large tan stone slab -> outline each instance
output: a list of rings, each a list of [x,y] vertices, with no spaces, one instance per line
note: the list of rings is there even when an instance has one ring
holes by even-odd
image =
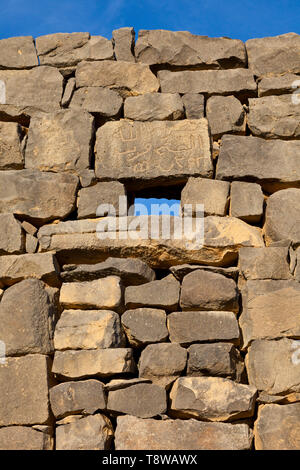
[[[135,32],[133,27],[124,27],[112,31],[112,40],[114,48],[114,54],[117,60],[125,61],[130,62],[135,62],[134,52],[135,38]]]
[[[109,276],[105,278],[87,282],[77,283],[63,283],[60,294],[60,302],[65,308],[78,309],[82,308],[93,309],[105,309],[112,310],[117,309],[121,306],[122,294],[120,283],[120,279],[116,276]]]
[[[139,95],[140,94],[157,92],[159,88],[159,82],[158,80],[147,65],[121,61],[102,60],[93,62],[83,61],[77,66],[76,73],[76,84],[77,88],[93,86],[94,87],[107,87],[111,89],[119,90],[123,96]]]
[[[239,218],[249,223],[258,223],[262,217],[264,209],[264,196],[260,185],[256,183],[252,183],[239,181],[234,181],[231,183],[230,204],[230,208],[229,213],[231,216]]]
[[[148,183],[185,180],[187,176],[194,175],[208,177],[212,177],[213,171],[211,158],[209,133],[206,119],[200,120],[183,120],[175,122],[170,121],[158,122],[134,122],[123,120],[116,122],[108,122],[98,129],[96,143],[96,155],[95,168],[96,176],[101,179],[112,179],[129,180],[135,184],[136,180]]]
[[[115,437],[116,450],[221,450],[243,450],[250,449],[252,440],[252,434],[250,428],[245,424],[207,423],[197,421],[193,419],[185,420],[178,419],[176,420],[169,419],[161,421],[153,419],[142,419],[131,416],[122,416],[117,418],[117,425]]]
[[[80,88],[74,92],[71,102],[69,106],[73,110],[83,109],[91,113],[96,113],[101,116],[108,117],[115,117],[119,115],[123,104],[123,100],[119,94],[115,91],[107,88],[101,87],[92,87],[84,87]]]
[[[300,112],[299,107],[293,103],[291,94],[284,94],[286,95],[274,96],[268,96],[260,98],[254,98],[249,100],[249,113],[247,117],[247,124],[253,134],[260,137],[267,138],[272,138],[295,139],[300,137],[300,127],[299,123],[300,119]]]
[[[124,345],[124,337],[121,328],[119,315],[113,311],[105,310],[64,310],[59,319],[56,325],[54,339],[54,345],[56,350],[66,350],[112,348]]]
[[[0,170],[11,169],[22,169],[24,166],[24,161],[23,154],[21,148],[22,133],[20,125],[16,123],[10,122],[0,122]]]
[[[246,358],[246,364],[248,375],[249,383],[254,386],[259,390],[263,391],[271,395],[287,395],[287,394],[300,391],[300,379],[299,342],[300,341],[286,338],[275,340],[257,340],[253,341],[249,348]]]
[[[53,441],[52,437],[48,434],[44,432],[38,431],[30,427],[20,426],[10,426],[6,427],[0,428],[0,450],[22,451],[41,450],[53,450]]]
[[[256,388],[252,386],[240,384],[225,378],[213,377],[180,377],[174,384],[170,393],[171,406],[172,414],[182,417],[194,417],[211,421],[226,421],[253,416],[256,396]]]
[[[246,40],[246,47],[248,58],[248,66],[255,75],[259,76],[267,74],[277,74],[290,72],[299,73],[300,71],[300,35],[293,33],[289,33],[277,36]]]
[[[135,48],[135,53],[137,61],[153,65],[156,64],[166,64],[180,66],[201,66],[204,68],[223,68],[246,67],[246,56],[245,47],[242,41],[223,37],[217,38],[212,38],[205,36],[194,35],[186,31],[146,30],[140,30],[138,36]]]
[[[271,279],[278,280],[291,279],[292,277],[289,266],[288,257],[288,247],[282,247],[267,247],[263,248],[243,247],[239,249],[239,268],[244,278],[248,280],[263,279]]]
[[[167,70],[162,70],[158,72],[158,76],[162,93],[201,93],[208,96],[215,95],[242,95],[253,96],[256,91],[257,87],[252,71],[244,69],[237,69],[235,70],[199,70],[188,71],[190,70],[172,72]]]
[[[105,450],[110,448],[110,444],[113,436],[113,428],[109,419],[105,416],[97,413],[96,415],[84,417],[72,423],[59,426],[56,429],[56,450]]]
[[[278,95],[295,92],[296,89],[294,83],[297,80],[299,80],[299,76],[295,74],[289,73],[284,73],[286,74],[275,76],[263,76],[258,84],[258,97],[273,95]]]
[[[217,140],[221,138],[223,134],[233,134],[244,135],[246,130],[246,113],[240,101],[235,96],[212,96],[207,100],[206,109],[206,114],[210,127],[211,133],[214,139]]]
[[[258,407],[258,417],[255,423],[254,429],[255,441],[255,450],[299,450],[300,444],[300,403],[293,404],[285,405],[270,404]]]
[[[51,220],[64,218],[73,211],[75,205],[76,191],[78,183],[78,179],[75,175],[67,174],[57,174],[50,172],[42,172],[27,169],[25,170],[18,170],[0,171],[0,213],[7,212],[12,212],[32,221],[40,224]]]
[[[240,318],[240,324],[243,335],[244,347],[247,347],[251,341],[259,339],[273,339],[285,337],[300,337],[300,284],[292,280],[249,280],[243,293],[243,312]]]
[[[53,308],[49,297],[42,282],[36,279],[27,279],[5,290],[0,305],[0,338],[6,344],[6,355],[20,355],[33,353],[48,354],[53,351]]]
[[[201,341],[228,341],[237,344],[240,336],[238,324],[236,316],[233,312],[217,311],[187,311],[183,312],[173,312],[168,315],[167,322],[171,341],[185,345]]]
[[[102,215],[119,215],[119,197],[126,197],[126,191],[124,185],[117,181],[112,181],[110,182],[101,182],[89,187],[81,189],[78,193],[77,203],[78,211],[78,219],[85,218],[92,218],[96,217],[98,206],[103,205]],[[114,210],[115,211],[110,210],[112,205]]]
[[[199,215],[197,209],[197,204],[204,204],[204,215],[215,215],[222,216],[226,215],[230,187],[230,183],[223,181],[213,180],[205,178],[198,178],[190,177],[187,182],[181,193],[181,207],[184,208],[184,213],[187,214]],[[192,207],[189,206],[191,203]]]
[[[263,185],[268,192],[274,192],[275,190],[290,186],[300,185],[300,169],[298,159],[298,155],[300,148],[300,141],[271,140],[267,140],[251,136],[234,136],[226,135],[222,137],[220,152],[216,170],[216,178],[223,180],[241,180],[246,179],[258,182]]]
[[[48,394],[48,368],[49,360],[46,356],[38,354],[31,354],[23,357],[7,358],[5,364],[0,364],[0,391],[1,395],[0,408],[0,426],[21,425],[44,424],[48,422],[49,417]]]
[[[0,65],[1,69],[25,69],[37,66],[38,64],[38,60],[33,37],[31,36],[18,36],[0,40]]]
[[[284,239],[289,240],[296,244],[300,242],[300,189],[296,188],[290,188],[276,192],[269,197],[267,201],[265,224],[264,228],[267,245]]]
[[[52,286],[56,287],[60,287],[59,272],[59,266],[53,253],[36,253],[34,254],[10,255],[1,257],[0,270],[0,286],[9,286],[28,278],[34,278],[39,279]]]
[[[152,282],[144,284],[140,286],[130,286],[125,289],[125,304],[127,309],[131,309],[143,307],[147,307],[162,308],[169,311],[175,310],[178,306],[180,289],[180,284],[175,278],[171,279],[167,278],[165,279],[152,281]]]
[[[182,118],[184,114],[183,104],[179,94],[165,93],[149,93],[142,95],[129,97],[125,100],[124,107],[124,117],[130,119],[138,121],[172,120],[174,120]]]
[[[52,371],[55,374],[59,377],[69,379],[81,379],[95,376],[100,377],[107,377],[118,374],[125,374],[134,372],[135,366],[132,354],[132,349],[128,348],[109,348],[105,349],[100,349],[76,351],[58,351],[55,353]]]
[[[165,341],[168,337],[168,331],[166,325],[166,313],[164,310],[149,308],[138,308],[136,309],[128,310],[121,316],[121,322],[129,342],[134,347],[139,347],[147,344]]]
[[[0,255],[6,255],[19,254],[24,252],[25,244],[25,240],[23,231],[21,225],[19,221],[15,219],[14,215],[9,213],[0,214]],[[1,171],[0,173],[0,181],[1,179]],[[1,206],[1,200],[0,202],[0,208]],[[5,189],[3,187],[2,191]],[[1,193],[1,187],[0,190]]]

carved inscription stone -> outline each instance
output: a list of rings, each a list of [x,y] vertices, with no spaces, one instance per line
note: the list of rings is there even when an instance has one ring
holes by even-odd
[[[140,180],[145,181],[150,180],[155,181],[184,180],[189,175],[212,177],[213,171],[210,142],[207,120],[203,118],[198,120],[187,120],[175,122],[168,121],[164,122],[134,122],[123,120],[117,122],[111,121],[102,126],[97,132],[96,151],[96,176],[101,179]]]

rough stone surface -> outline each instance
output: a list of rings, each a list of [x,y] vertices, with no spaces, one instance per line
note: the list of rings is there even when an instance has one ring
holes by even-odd
[[[116,276],[109,276],[103,279],[98,279],[90,282],[64,283],[60,293],[60,302],[65,308],[78,309],[82,308],[91,309],[117,309],[121,306],[122,295],[120,283],[120,279]]]
[[[112,348],[122,346],[124,342],[120,324],[119,315],[113,311],[103,310],[91,310],[87,311],[81,310],[64,310],[56,326],[54,340],[54,345],[56,350],[64,350]]]
[[[248,417],[253,415],[256,395],[256,388],[252,386],[237,383],[228,379],[213,377],[181,377],[175,382],[170,393],[171,409],[174,414],[180,417],[193,417],[210,421],[225,421]]]
[[[171,93],[149,93],[142,95],[129,97],[125,100],[124,107],[124,117],[130,119],[138,121],[172,120],[174,120],[182,118],[184,113],[183,104],[179,94]]]
[[[182,374],[186,366],[187,358],[187,351],[177,344],[165,343],[156,344],[148,345],[142,352],[139,362],[139,377],[149,379],[154,383],[167,388],[174,382],[174,380]]]
[[[212,96],[207,100],[206,109],[206,114],[210,127],[211,133],[214,139],[218,140],[224,134],[238,134],[242,135],[245,134],[246,128],[246,113],[240,101],[235,96]]]
[[[242,247],[239,252],[239,264],[240,270],[245,279],[271,279],[278,280],[291,279],[292,276],[290,272],[288,261],[288,247],[268,247],[264,248]]]
[[[76,85],[76,81],[74,77],[71,77],[67,82],[67,83],[64,90],[63,96],[61,102],[62,107],[68,107],[69,104],[72,98]]]
[[[75,110],[83,109],[91,113],[96,113],[101,116],[108,117],[115,117],[119,115],[123,104],[123,101],[121,97],[116,91],[112,90],[102,87],[96,87],[92,86],[90,87],[84,87],[80,88],[74,92],[71,102],[69,107]]]
[[[190,93],[201,93],[210,96],[215,94],[220,95],[230,95],[234,94],[241,95],[245,94],[250,95],[256,92],[257,86],[251,71],[244,69],[238,69],[234,70],[223,70],[183,71],[173,72],[166,70],[158,71],[158,77],[160,81],[161,89],[162,93],[179,93],[183,94]]]
[[[48,357],[38,354],[29,355],[23,357],[7,358],[5,364],[0,364],[0,391],[1,395],[0,408],[0,426],[42,424],[47,423],[49,418],[48,393]]]
[[[118,374],[125,374],[134,372],[135,366],[132,354],[132,350],[129,348],[107,348],[107,349],[72,351],[56,351],[54,358],[52,372],[59,377],[69,379],[75,379],[86,378],[95,376],[100,377],[107,377]]]
[[[127,62],[135,62],[135,58],[133,50],[134,50],[135,38],[135,30],[131,27],[124,27],[112,31],[112,38],[116,60],[126,61]]]
[[[145,308],[137,308],[139,309],[128,310],[123,314],[121,319],[122,325],[126,333],[129,343],[133,346],[139,347],[151,343],[161,342],[166,340],[168,336],[168,331],[166,325],[166,314],[164,310]]]
[[[168,317],[168,327],[171,341],[174,342],[186,345],[196,342],[219,341],[227,341],[235,343],[238,343],[240,334],[237,320],[235,315],[233,312],[205,311],[190,311],[188,312],[173,312]]]
[[[194,174],[199,176],[212,177],[212,165],[207,120],[197,120],[168,121],[162,122],[132,122],[124,120],[117,122],[108,122],[97,131],[96,150],[96,177],[103,179],[120,179],[150,181],[159,181],[182,180],[188,175]]]
[[[32,118],[29,131],[25,157],[25,164],[26,168],[35,169],[42,171],[53,171],[58,172],[62,171],[77,172],[89,168],[90,164],[92,135],[93,135],[93,118],[89,113],[82,111],[62,110],[58,112]]]
[[[238,267],[229,267],[225,268],[212,266],[198,265],[186,264],[178,265],[170,267],[170,270],[177,280],[181,282],[186,275],[197,270],[204,270],[209,271],[226,276],[235,280],[237,279],[239,272]]]
[[[260,76],[270,73],[275,74],[288,73],[300,73],[300,36],[294,33],[289,33],[278,36],[246,40],[246,46],[248,58],[248,65],[255,75]]]
[[[5,290],[0,305],[0,339],[5,342],[7,355],[17,355],[34,353],[49,354],[53,349],[52,336],[53,338],[53,326],[52,321],[53,311],[50,299],[46,291],[42,282],[36,279],[27,279]]]
[[[300,403],[294,403],[296,404],[284,405],[270,404],[258,407],[258,418],[255,424],[254,432],[255,434],[255,450],[299,450],[300,428]]]
[[[163,280],[158,280],[139,286],[130,286],[125,289],[125,302],[127,310],[141,307],[151,307],[162,308],[166,310],[174,310],[178,307],[180,285],[177,280],[161,279]]]
[[[256,183],[252,183],[236,181],[231,182],[230,207],[230,216],[239,218],[249,223],[258,223],[262,217],[263,213],[264,197],[262,190],[260,185]]]
[[[265,228],[264,226],[266,240],[267,246],[272,242],[276,242],[284,239],[289,240],[295,243],[300,243],[300,189],[296,188],[291,188],[279,191],[269,197],[267,201]]]
[[[239,307],[238,302],[238,294],[235,282],[232,280],[220,274],[202,270],[197,270],[185,276],[182,283],[180,301],[180,305],[183,310],[217,310],[238,312]]]
[[[92,218],[97,216],[114,215],[119,215],[119,198],[127,196],[124,185],[117,181],[112,181],[110,182],[101,182],[89,187],[81,189],[78,193],[77,205],[78,209],[78,219],[85,218]],[[100,209],[97,211],[99,205],[106,205],[106,207],[101,208],[101,214]]]
[[[76,84],[77,88],[93,86],[91,87],[107,87],[111,89],[120,90],[124,96],[136,95],[140,94],[157,92],[159,88],[159,82],[148,66],[146,65],[120,61],[114,61],[102,60],[104,61],[89,62],[83,61],[77,66],[76,73]]]
[[[250,384],[255,386],[259,390],[264,391],[271,395],[288,395],[286,394],[300,391],[300,373],[299,350],[299,341],[286,338],[275,340],[259,340],[253,341],[249,348],[246,358],[246,365]]]
[[[12,213],[5,213],[0,215],[0,255],[13,254],[18,254],[24,252],[24,236],[20,222],[16,220]],[[0,181],[1,179],[1,171],[0,173]],[[0,202],[0,208],[1,206],[1,200]],[[4,188],[2,190],[4,193]],[[5,207],[2,208],[5,209]]]
[[[204,100],[204,96],[200,94],[194,93],[187,93],[182,96],[182,100],[184,107],[187,120],[188,119],[200,119],[204,117],[204,111],[205,107]]]
[[[0,450],[22,451],[41,450],[53,450],[53,440],[49,434],[42,432],[36,430],[30,427],[20,426],[10,426],[6,427],[0,428]]]
[[[57,427],[56,432],[56,450],[104,450],[109,449],[113,434],[113,429],[110,421],[105,415],[97,414],[92,416],[88,416],[71,423]]]
[[[242,67],[246,65],[246,54],[244,44],[239,40],[234,40],[227,38],[210,38],[206,36],[200,36],[194,35],[186,31],[181,31],[177,32],[161,30],[140,30],[135,49],[135,54],[138,61],[149,64],[165,64],[181,66],[187,66],[196,65],[205,68],[227,68]]]
[[[248,126],[253,135],[265,138],[289,138],[294,139],[300,137],[300,115],[299,106],[296,106],[293,102],[289,93],[285,95],[277,96],[270,96],[259,98],[254,98],[249,100],[249,112],[247,120]]]
[[[0,122],[0,170],[14,169],[18,170],[24,168],[24,160],[21,148],[21,142],[22,134],[20,125],[16,123],[10,122]]]
[[[51,388],[49,394],[52,412],[58,420],[72,414],[93,414],[98,410],[102,410],[106,408],[106,401],[103,384],[97,380],[90,379],[88,380],[77,382],[67,382],[59,384]]]
[[[29,234],[26,234],[25,249],[26,253],[29,253],[34,254],[37,250],[38,246],[38,242],[37,238]]]
[[[181,206],[187,205],[184,209],[185,214],[201,215],[202,210],[198,211],[196,204],[203,204],[204,215],[217,215],[222,216],[226,215],[230,185],[228,182],[222,181],[212,180],[205,178],[195,178],[191,177],[182,191],[181,196]],[[192,203],[192,207],[187,206]]]
[[[33,36],[25,36],[21,37],[14,37],[0,40],[0,69],[24,69],[34,67],[38,65],[38,60],[34,43]]]
[[[294,82],[299,79],[299,75],[288,73],[284,73],[286,74],[275,76],[266,76],[261,79],[258,84],[258,97],[273,95],[279,95],[289,93],[293,93],[295,90]]]
[[[166,390],[158,385],[145,383],[131,385],[131,386],[125,389],[121,389],[109,392],[107,404],[107,409],[113,412],[133,415],[142,418],[149,418],[167,412]]]
[[[12,170],[0,172],[0,213],[9,211],[22,216],[34,222],[41,223],[45,223],[51,220],[64,218],[73,211],[75,204],[76,191],[78,183],[78,179],[75,175],[65,174],[56,174],[49,172],[42,172],[27,169],[25,170]],[[51,193],[51,198],[48,197]]]

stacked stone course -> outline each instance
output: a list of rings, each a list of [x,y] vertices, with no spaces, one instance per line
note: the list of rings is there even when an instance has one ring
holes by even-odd
[[[300,100],[297,91],[300,81],[300,36],[294,33],[246,41],[198,36],[186,32],[140,31],[136,43],[133,27],[114,31],[112,40],[86,33],[52,34],[38,38],[22,37],[0,40],[0,342],[0,449],[56,450],[221,449],[300,449]],[[156,237],[124,238],[120,226],[116,238],[102,239],[97,236],[98,223],[112,221],[114,214],[128,224],[135,216],[122,214],[118,199],[127,195],[130,202],[141,191],[148,195],[177,192],[193,217],[199,216],[197,204],[204,204],[204,246],[188,247],[186,241]],[[100,203],[107,207],[102,214],[96,213]],[[143,216],[148,225],[152,218]]]

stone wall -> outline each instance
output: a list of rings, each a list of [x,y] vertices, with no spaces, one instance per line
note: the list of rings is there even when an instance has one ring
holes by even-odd
[[[300,449],[300,100],[296,90],[300,84],[300,36],[293,34],[246,41],[198,36],[185,32],[140,31],[136,44],[132,27],[114,31],[112,41],[84,33],[12,38],[0,41],[0,330],[1,350],[0,379],[0,449]],[[110,204],[117,208],[117,220],[130,226],[136,219],[119,208],[119,197],[149,197],[157,195],[178,196],[196,220],[199,204],[204,204],[204,240],[200,247],[183,238],[166,240],[159,236],[126,238],[124,225],[119,225],[115,238],[99,238],[97,224],[115,221]],[[106,204],[104,212],[96,212],[99,204]],[[147,225],[154,218],[142,217]]]

